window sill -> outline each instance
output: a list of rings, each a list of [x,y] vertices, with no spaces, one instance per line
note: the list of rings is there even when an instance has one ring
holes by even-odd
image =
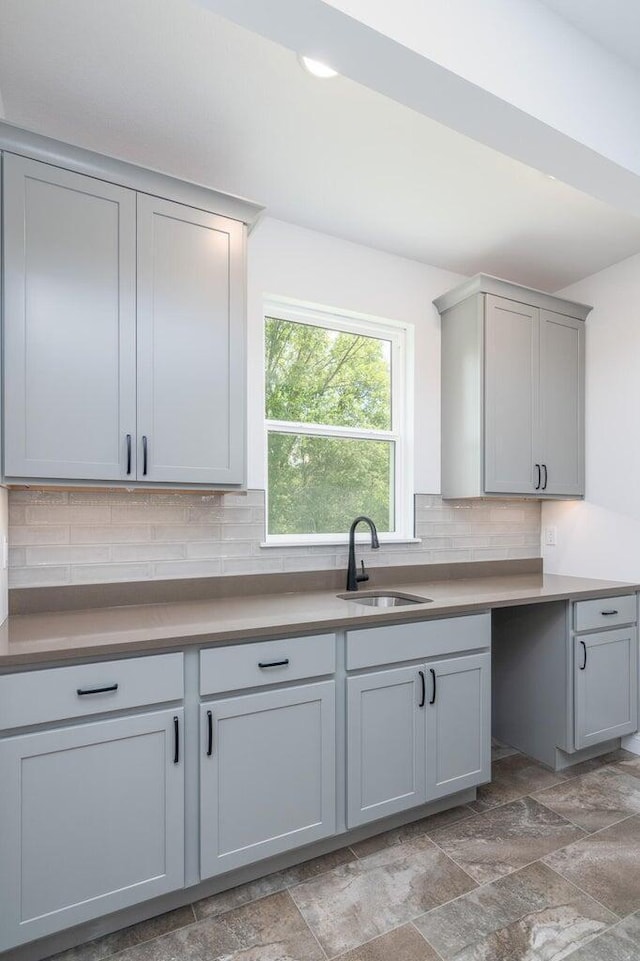
[[[330,535],[325,537],[305,538],[292,536],[276,535],[260,543],[260,548],[304,547],[348,547],[349,541],[348,535],[337,537]],[[387,536],[378,534],[381,550],[388,544],[421,544],[423,539],[414,537],[405,537],[393,535]],[[364,546],[370,545],[370,535],[359,533],[356,537],[356,544]]]

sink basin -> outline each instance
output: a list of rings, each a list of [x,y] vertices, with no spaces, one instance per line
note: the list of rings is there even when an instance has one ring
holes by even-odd
[[[397,592],[367,591],[369,592],[350,592],[338,595],[339,598],[366,606],[382,608],[387,608],[405,606],[416,604],[430,603],[433,599]]]

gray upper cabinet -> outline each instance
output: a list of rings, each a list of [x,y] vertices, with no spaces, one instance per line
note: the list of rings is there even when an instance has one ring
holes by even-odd
[[[12,477],[110,481],[126,479],[126,436],[136,434],[135,387],[135,259],[136,225],[135,192],[19,156],[3,155],[4,234],[4,473]]]
[[[3,152],[4,476],[9,483],[33,480],[94,484],[235,487],[245,482],[245,225],[258,215],[255,205],[117,161],[18,131],[0,124],[0,148]]]
[[[481,274],[434,301],[442,317],[442,492],[445,497],[520,495],[543,498],[584,496],[584,322],[591,308]]]
[[[138,478],[162,482],[214,484],[241,484],[244,476],[244,397],[245,390],[243,344],[244,229],[241,223],[150,196],[138,195]]]

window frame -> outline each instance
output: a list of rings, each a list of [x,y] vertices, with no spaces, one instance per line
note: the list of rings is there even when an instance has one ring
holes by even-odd
[[[414,330],[412,325],[398,321],[350,311],[325,308],[284,298],[267,297],[263,306],[262,345],[262,362],[264,371],[266,343],[265,332],[267,318],[314,326],[390,341],[391,425],[388,431],[274,420],[266,418],[266,384],[263,380],[262,408],[264,421],[265,537],[262,547],[348,544],[348,532],[295,534],[273,534],[269,532],[268,433],[291,433],[315,436],[393,442],[394,448],[393,493],[395,522],[393,531],[379,533],[380,543],[407,543],[420,541],[414,535],[413,475],[413,384]],[[368,531],[358,532],[357,540],[366,542]]]

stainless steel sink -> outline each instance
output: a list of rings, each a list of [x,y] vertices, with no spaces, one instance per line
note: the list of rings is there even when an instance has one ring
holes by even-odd
[[[369,591],[367,592],[349,592],[338,595],[339,598],[366,606],[382,608],[390,608],[418,604],[431,603],[433,599],[397,592]]]

